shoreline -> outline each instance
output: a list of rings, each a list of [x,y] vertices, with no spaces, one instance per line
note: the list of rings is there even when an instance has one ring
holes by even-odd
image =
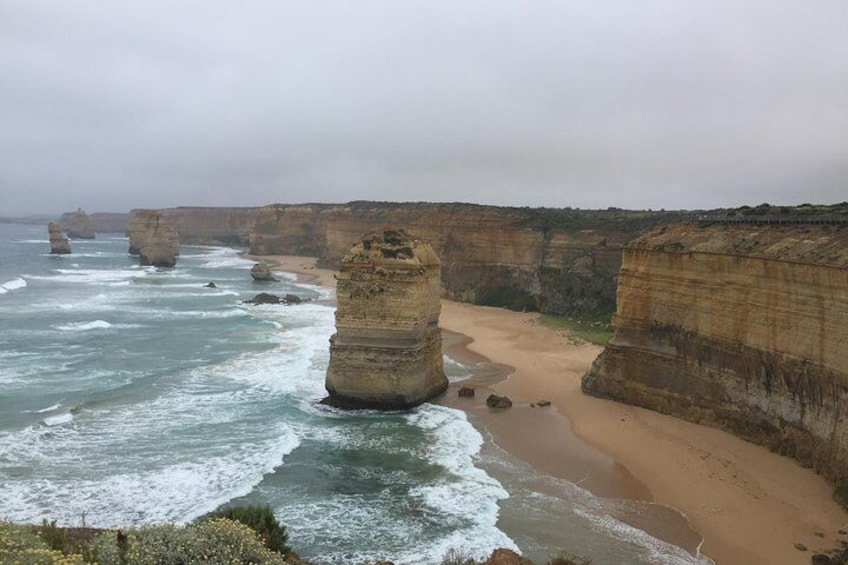
[[[515,404],[509,411],[488,411],[483,390],[474,399],[457,398],[454,384],[437,402],[463,410],[481,431],[490,434],[495,444],[542,473],[567,479],[603,498],[642,501],[656,508],[677,509],[666,520],[656,511],[648,517],[617,515],[618,519],[694,553],[699,551],[719,564],[808,564],[813,553],[837,548],[845,537],[837,534],[848,525],[848,513],[832,500],[832,487],[821,477],[790,459],[716,429],[698,425],[636,407],[583,395],[579,381],[602,349],[537,323],[538,314],[516,312],[442,300],[441,327],[446,330],[445,347],[454,359],[488,368],[464,382],[511,398]],[[301,282],[335,287],[334,271],[317,268],[315,258],[291,256],[246,256],[252,259],[272,263],[274,269],[299,274]],[[552,406],[531,408],[530,403],[551,400]],[[802,552],[793,546],[801,542],[811,550]],[[680,524],[683,515],[693,527]]]

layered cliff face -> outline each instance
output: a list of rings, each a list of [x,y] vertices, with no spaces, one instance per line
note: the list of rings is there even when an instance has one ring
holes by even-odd
[[[255,207],[234,208],[230,207],[179,207],[161,210],[162,217],[175,227],[179,235],[181,243],[191,245],[217,245],[248,246],[250,241],[250,234],[258,212],[261,208]]]
[[[179,236],[176,229],[156,210],[142,210],[135,213],[132,217],[129,232],[130,236],[129,251],[132,255],[134,251],[139,255],[141,266],[171,267],[175,266],[177,257],[179,253]]]
[[[69,241],[63,234],[61,227],[58,222],[49,222],[48,227],[49,240],[51,247],[50,254],[71,254],[71,249]]]
[[[679,225],[664,228],[639,238],[624,249],[619,281],[615,335],[583,381],[584,391],[679,416],[692,421],[717,426],[801,460],[837,482],[848,481],[848,255],[848,225]]]
[[[264,255],[283,254],[309,256],[321,256],[326,245],[326,228],[321,212],[329,208],[325,205],[307,205],[290,206],[276,205],[263,207],[256,214],[249,235],[250,253]],[[349,242],[344,252],[348,251],[355,240],[366,232],[362,232]],[[338,267],[338,261],[333,267]]]
[[[95,231],[92,225],[89,217],[84,210],[78,209],[77,211],[63,214],[60,219],[60,225],[67,233],[69,238],[74,239],[95,239]]]
[[[615,276],[619,268],[621,246],[649,227],[669,222],[676,215],[657,213],[637,213],[621,211],[537,210],[458,204],[404,204],[356,202],[343,205],[267,206],[259,213],[251,237],[251,252],[258,254],[297,254],[318,256],[320,266],[336,268],[347,251],[362,235],[386,225],[396,225],[430,243],[442,261],[442,283],[444,297],[467,302],[565,314],[612,307],[615,299]]]
[[[431,246],[399,230],[383,229],[366,236],[356,243],[344,258],[337,279],[336,334],[331,338],[330,359],[326,380],[330,403],[346,406],[387,408],[394,409],[415,406],[443,392],[449,385],[443,370],[439,316],[440,263]]]
[[[236,208],[228,207],[180,207],[156,210],[164,220],[176,229],[180,243],[191,245],[215,245],[248,246],[250,242],[250,235],[256,216],[260,209],[255,207]],[[144,209],[135,209],[130,211],[126,222],[130,241],[130,254],[138,254],[138,241],[134,239],[133,233],[138,231],[139,222],[143,223],[145,214],[151,211]]]

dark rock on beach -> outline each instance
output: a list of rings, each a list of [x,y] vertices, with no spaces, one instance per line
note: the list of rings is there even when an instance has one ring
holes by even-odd
[[[475,393],[475,389],[471,387],[461,387],[458,391],[458,396],[461,397],[474,397]]]
[[[508,397],[504,396],[500,396],[492,394],[487,398],[486,403],[489,408],[503,409],[512,407],[512,401]]]

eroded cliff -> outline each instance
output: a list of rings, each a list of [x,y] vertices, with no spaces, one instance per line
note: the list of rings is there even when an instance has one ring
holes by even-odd
[[[330,358],[326,379],[329,402],[337,405],[396,409],[415,406],[443,392],[449,385],[443,370],[439,316],[440,263],[430,244],[411,237],[401,230],[383,229],[365,236],[353,246],[343,260],[337,278],[336,332],[331,339]]]
[[[343,256],[362,235],[387,225],[396,225],[430,243],[442,262],[442,288],[444,297],[474,303],[565,314],[613,307],[615,297],[615,277],[620,264],[621,246],[648,228],[667,223],[682,215],[671,213],[631,212],[615,209],[600,211],[507,208],[465,204],[391,203],[354,202],[342,205],[273,205],[263,208],[257,215],[251,238],[251,252],[257,254],[289,254],[317,256],[323,267],[337,268]]]
[[[677,224],[644,235],[624,248],[614,321],[615,335],[583,380],[584,391],[679,416],[692,421],[717,426],[791,456],[810,465],[838,483],[848,480],[848,253],[848,224],[729,225],[718,223],[709,225]]]

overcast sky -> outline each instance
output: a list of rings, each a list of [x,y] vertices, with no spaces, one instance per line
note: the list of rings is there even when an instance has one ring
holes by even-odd
[[[278,202],[343,202],[352,200],[461,201],[502,205],[689,209],[767,203],[837,202],[848,200],[848,0],[551,0],[410,1],[232,0],[0,0],[0,215],[70,210],[81,206],[90,212],[184,205],[250,206]]]

